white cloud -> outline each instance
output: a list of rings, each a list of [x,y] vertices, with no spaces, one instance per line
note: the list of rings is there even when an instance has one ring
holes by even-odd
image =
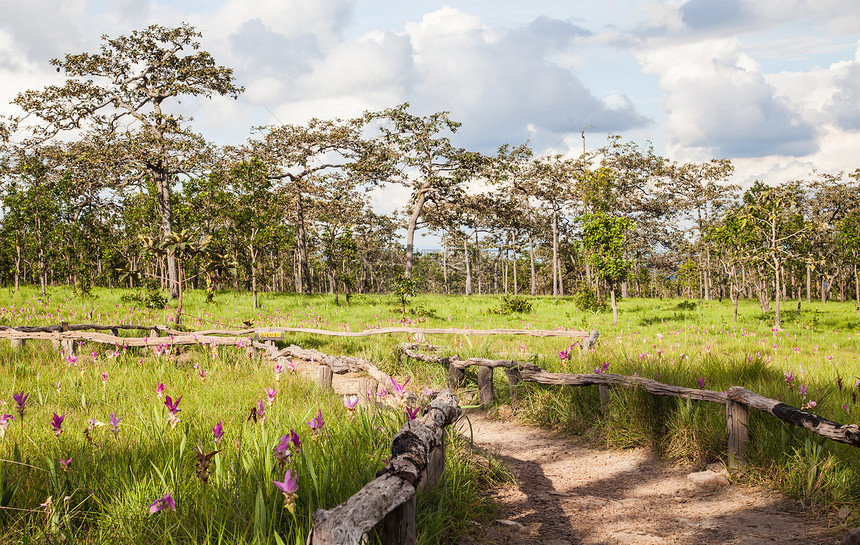
[[[812,153],[817,149],[814,128],[802,119],[790,97],[778,94],[759,69],[758,64],[741,50],[738,39],[715,39],[692,43],[652,49],[639,54],[644,71],[658,75],[661,87],[667,94],[664,106],[668,114],[666,130],[670,145],[701,149],[705,154],[723,157],[743,157],[767,155],[803,156]]]

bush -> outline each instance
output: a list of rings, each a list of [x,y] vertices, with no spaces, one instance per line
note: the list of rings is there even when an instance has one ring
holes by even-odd
[[[599,300],[595,291],[589,287],[584,287],[576,292],[573,298],[575,306],[583,311],[594,312],[601,312],[607,310],[607,304],[604,302]]]
[[[167,298],[157,289],[149,287],[145,292],[141,291],[138,291],[132,294],[123,295],[120,300],[125,303],[135,303],[143,306],[146,308],[156,310],[163,309],[167,304]]]
[[[505,295],[501,297],[500,304],[489,309],[491,313],[503,315],[508,315],[516,313],[530,313],[533,309],[533,305],[531,301],[521,296]]]

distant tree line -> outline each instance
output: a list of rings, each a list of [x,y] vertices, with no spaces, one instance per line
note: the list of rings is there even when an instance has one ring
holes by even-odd
[[[586,294],[615,303],[617,297],[758,298],[763,312],[774,310],[779,325],[781,302],[855,298],[860,309],[860,169],[848,175],[813,173],[807,178],[770,186],[757,182],[744,191],[727,183],[734,170],[729,160],[679,164],[655,154],[653,148],[610,135],[607,145],[574,158],[557,155],[535,156],[528,145],[502,145],[493,155],[459,148],[451,140],[461,125],[444,112],[418,116],[405,104],[350,119],[312,120],[305,124],[256,127],[243,145],[217,146],[192,130],[191,121],[176,112],[178,101],[192,97],[235,98],[244,90],[235,84],[232,69],[218,65],[200,46],[196,29],[186,24],[175,28],[156,26],[115,38],[103,37],[100,52],[68,55],[51,61],[66,83],[22,92],[14,100],[22,115],[0,120],[0,233],[0,281],[9,286],[70,284],[85,293],[94,285],[162,288],[179,300],[185,288],[248,290],[256,299],[260,291],[349,294],[392,291],[406,279],[420,290],[439,293]],[[369,190],[399,183],[412,192],[406,208],[391,216],[375,213],[368,200]],[[437,234],[443,242],[440,251],[415,252],[415,235],[423,228]]]

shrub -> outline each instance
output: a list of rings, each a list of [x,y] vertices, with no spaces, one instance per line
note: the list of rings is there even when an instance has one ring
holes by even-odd
[[[516,313],[528,313],[532,312],[533,308],[532,302],[521,296],[505,295],[500,298],[500,304],[489,309],[491,313],[503,315],[508,315]]]
[[[607,310],[607,304],[603,301],[599,300],[595,291],[589,287],[584,287],[577,291],[573,296],[575,306],[583,311],[596,312],[601,312]]]

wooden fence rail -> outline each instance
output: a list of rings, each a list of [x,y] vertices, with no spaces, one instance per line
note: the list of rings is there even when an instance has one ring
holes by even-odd
[[[406,422],[392,442],[392,454],[389,462],[376,478],[343,503],[329,510],[318,509],[313,514],[314,523],[307,541],[308,545],[355,545],[369,541],[368,535],[376,527],[382,545],[415,544],[417,535],[416,518],[416,492],[427,486],[434,486],[442,480],[445,461],[444,446],[444,429],[458,418],[461,412],[455,396],[449,391],[443,391],[430,404],[420,418]]]
[[[748,443],[748,410],[751,408],[768,413],[782,420],[832,440],[860,447],[860,427],[855,424],[845,425],[834,422],[815,414],[760,395],[740,387],[733,387],[724,392],[681,387],[664,384],[648,378],[605,373],[574,374],[570,373],[550,373],[531,363],[508,360],[492,360],[477,358],[461,360],[456,357],[442,357],[417,351],[420,345],[405,343],[400,348],[404,354],[415,359],[447,365],[449,372],[449,384],[452,388],[461,386],[467,367],[478,366],[478,400],[483,407],[494,401],[493,382],[493,369],[503,368],[509,381],[512,404],[516,403],[519,382],[526,381],[548,384],[576,386],[598,385],[601,389],[601,405],[604,410],[608,399],[608,386],[626,386],[639,387],[654,395],[671,396],[726,405],[727,451],[731,468],[741,466],[745,459],[745,449]]]

